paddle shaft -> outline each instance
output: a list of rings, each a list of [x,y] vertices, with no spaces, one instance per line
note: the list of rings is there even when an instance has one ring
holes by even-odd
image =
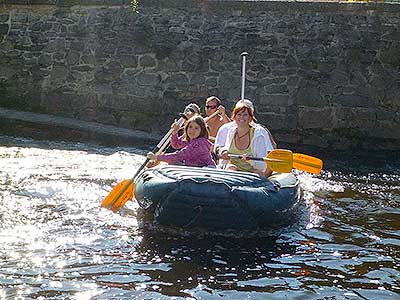
[[[247,157],[248,160],[262,161],[269,162],[280,162],[283,160],[270,158],[264,157],[266,158],[251,157]],[[234,158],[243,158],[243,155],[231,154],[229,154],[229,157]]]
[[[219,112],[218,110],[216,111],[209,116],[204,118],[204,120],[206,123],[211,119],[220,113]]]

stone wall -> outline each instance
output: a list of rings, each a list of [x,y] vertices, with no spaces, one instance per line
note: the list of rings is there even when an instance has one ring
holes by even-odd
[[[0,106],[22,110],[42,112],[153,132],[164,132],[178,112],[189,102],[203,103],[208,95],[218,95],[229,109],[240,96],[241,74],[241,51],[249,52],[247,68],[246,97],[254,101],[259,122],[268,126],[280,142],[296,145],[310,145],[333,149],[378,149],[400,150],[400,5],[384,3],[285,2],[271,1],[169,0],[140,0],[138,13],[132,12],[127,1],[63,0],[49,1],[0,0]]]

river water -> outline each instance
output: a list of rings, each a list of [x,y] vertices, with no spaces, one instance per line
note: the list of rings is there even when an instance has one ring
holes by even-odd
[[[100,203],[116,183],[132,176],[144,160],[143,151],[131,148],[109,148],[84,144],[44,141],[1,136],[0,144],[0,299],[259,299],[400,299],[400,174],[400,167],[389,161],[369,166],[351,161],[331,161],[321,175],[298,173],[304,193],[300,218],[292,224],[265,234],[232,232],[224,234],[214,234],[210,232],[173,232],[141,221],[136,203],[131,201],[118,213],[99,208]]]

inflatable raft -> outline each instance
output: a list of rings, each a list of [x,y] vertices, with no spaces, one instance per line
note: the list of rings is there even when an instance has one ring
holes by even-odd
[[[299,202],[300,195],[298,178],[292,173],[271,175],[267,180],[256,174],[207,168],[199,168],[180,166],[166,165],[146,170],[137,178],[135,186],[135,196],[141,208],[152,215],[159,224],[176,226],[186,228],[195,227],[219,229],[229,229],[252,230],[267,229],[283,220],[283,218],[289,218]]]

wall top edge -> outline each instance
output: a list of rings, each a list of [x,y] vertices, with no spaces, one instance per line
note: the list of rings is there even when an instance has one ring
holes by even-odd
[[[185,9],[195,8],[210,12],[221,13],[234,10],[248,12],[259,10],[273,10],[314,11],[365,11],[400,12],[400,0],[384,1],[380,0],[372,1],[366,0],[358,2],[340,1],[321,1],[303,0],[299,1],[291,0],[286,1],[276,0],[138,0],[139,4],[139,9],[154,8],[162,9],[162,8]],[[129,6],[132,0],[0,0],[0,5],[23,5],[27,6],[40,5],[50,5],[60,7],[85,6]]]

